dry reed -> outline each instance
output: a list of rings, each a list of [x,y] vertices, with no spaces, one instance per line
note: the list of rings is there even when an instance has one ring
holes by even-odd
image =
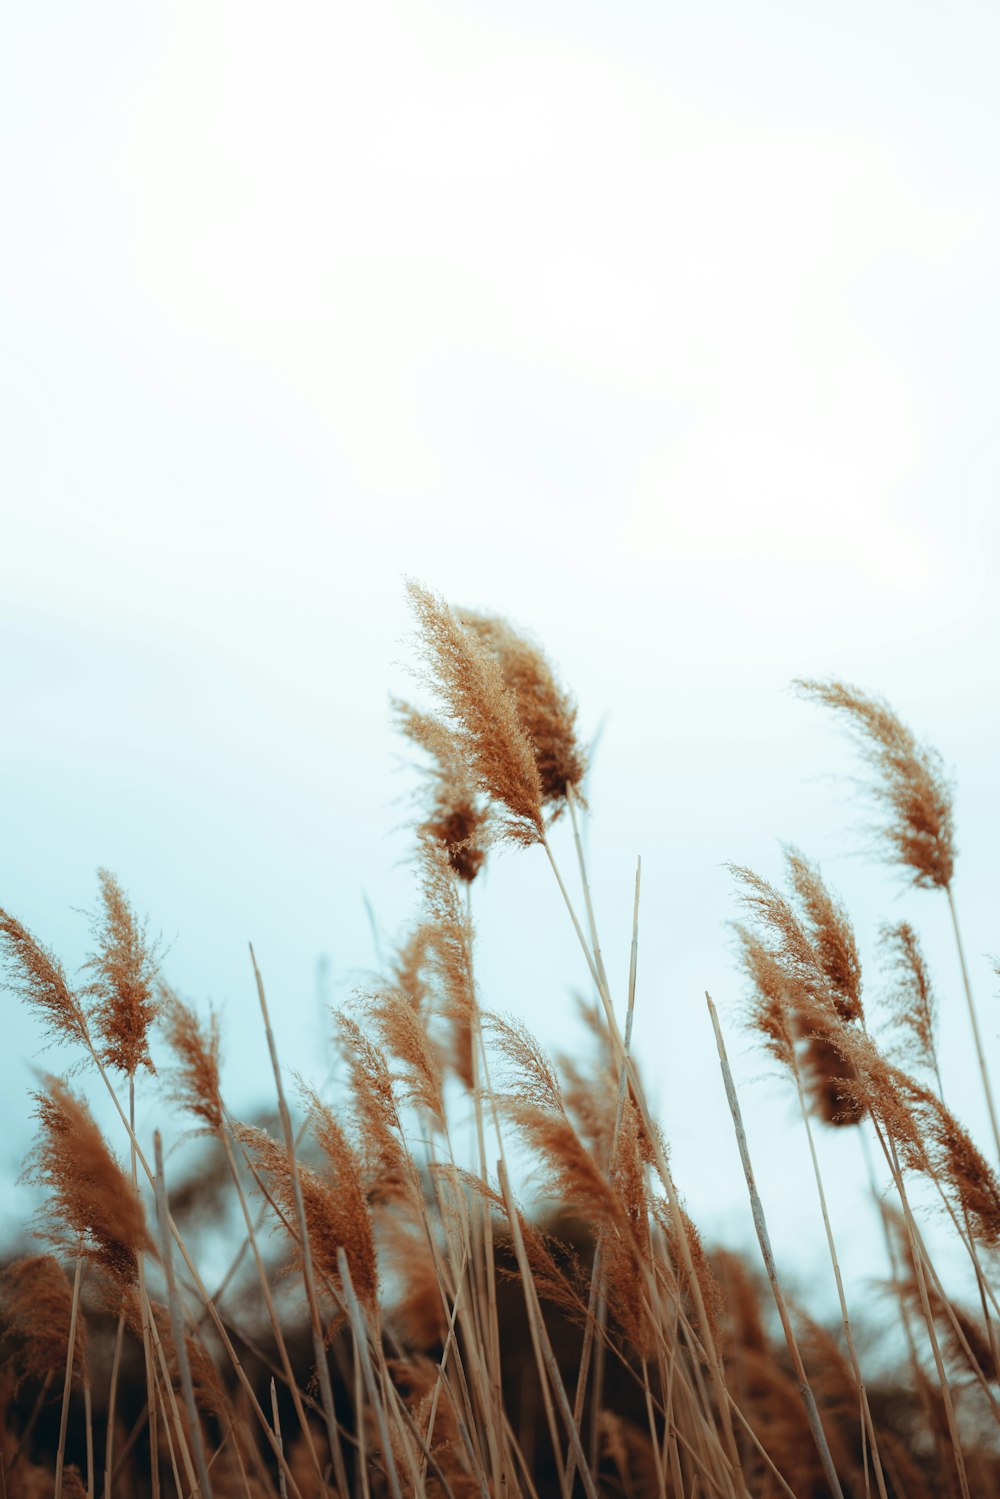
[[[39,1135],[26,1174],[45,1194],[35,1228],[54,1252],[15,1261],[0,1280],[0,1499],[96,1499],[95,1442],[104,1421],[105,1499],[197,1494],[212,1499],[764,1499],[981,1499],[1000,1487],[996,1266],[1000,1255],[1000,1181],[942,1091],[938,1060],[939,1008],[916,930],[905,921],[882,931],[887,986],[876,1039],[868,1030],[860,950],[846,909],[800,850],[785,848],[786,891],[735,866],[744,921],[736,930],[749,1026],[795,1089],[839,1297],[842,1335],[822,1326],[783,1289],[750,1158],[746,1127],[714,1006],[711,1017],[779,1326],[772,1325],[749,1265],[731,1253],[709,1254],[682,1202],[632,1047],[638,941],[638,871],[627,989],[616,1001],[602,954],[581,825],[586,767],[574,702],[539,647],[502,618],[458,609],[411,583],[421,674],[434,708],[394,703],[397,727],[425,755],[414,838],[420,913],[385,974],[332,1017],[339,1059],[332,1092],[305,1084],[288,1100],[261,976],[253,966],[275,1082],[279,1126],[234,1123],[224,1102],[219,1021],[181,1000],[159,976],[160,953],[115,877],[102,870],[92,952],[77,990],[57,959],[12,916],[0,911],[0,950],[9,987],[35,1011],[49,1038],[72,1043],[106,1088],[128,1141],[132,1173],[119,1163],[83,1098],[52,1077],[35,1094]],[[485,898],[478,878],[491,845],[544,850],[595,990],[580,1006],[593,1053],[552,1059],[522,1021],[481,1010],[473,912]],[[815,1120],[875,1143],[899,1207],[882,1204],[907,1365],[865,1374],[838,1260],[836,1219],[821,1172]],[[799,684],[849,722],[872,771],[889,850],[919,884],[951,891],[956,846],[950,785],[935,754],[919,743],[885,703],[838,683]],[[202,1187],[183,1190],[224,1226],[234,1205],[241,1249],[211,1298],[192,1249],[200,1227],[168,1193],[165,1162],[170,1108],[203,1137]],[[136,1090],[149,1085],[162,1101],[152,1166],[136,1122]],[[581,885],[578,904],[557,866],[554,825],[565,811]],[[939,1268],[936,1246],[948,1233],[964,1258],[965,1287]],[[146,1229],[145,1182],[155,1193],[158,1247]],[[127,1109],[111,1074],[127,1081]]]

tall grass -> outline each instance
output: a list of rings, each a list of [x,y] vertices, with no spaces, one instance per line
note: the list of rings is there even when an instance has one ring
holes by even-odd
[[[539,648],[503,620],[459,611],[411,584],[422,705],[394,703],[398,727],[423,760],[414,848],[422,915],[380,982],[330,1017],[340,1063],[332,1085],[287,1087],[262,975],[252,961],[276,1096],[271,1118],[238,1120],[222,1093],[219,1030],[167,987],[156,947],[114,877],[104,870],[83,985],[13,916],[0,912],[7,982],[54,1036],[73,1047],[84,1087],[49,1076],[34,1095],[38,1137],[26,1169],[45,1197],[34,1227],[46,1250],[3,1271],[0,1497],[154,1495],[489,1499],[816,1497],[986,1496],[1000,1491],[1000,1396],[996,1282],[1000,1189],[994,1169],[941,1094],[936,999],[915,931],[901,924],[883,935],[894,994],[875,1037],[849,914],[805,855],[788,849],[786,892],[747,869],[734,869],[745,1022],[788,1078],[809,1147],[816,1201],[838,1289],[839,1322],[827,1329],[781,1283],[718,1011],[708,1004],[766,1273],[721,1248],[709,1255],[688,1215],[631,1046],[641,902],[637,870],[628,991],[614,993],[605,966],[581,833],[587,765],[572,699]],[[582,1006],[592,1051],[557,1067],[522,1023],[482,1008],[474,961],[474,921],[484,863],[500,843],[550,866],[553,900],[574,933],[593,1001]],[[920,883],[945,891],[958,939],[951,793],[937,761],[882,702],[836,682],[801,686],[852,724],[888,818],[880,845]],[[852,1130],[865,1143],[886,1237],[871,1253],[900,1327],[898,1368],[865,1360],[870,1307],[846,1291],[815,1131]],[[201,1181],[168,1190],[163,1149],[187,1129],[205,1136]],[[235,1258],[214,1293],[197,1265],[205,1218],[237,1239]],[[120,1125],[119,1158],[90,1113],[86,1089],[108,1093]],[[959,1302],[930,1253],[952,1260],[941,1225],[966,1263],[968,1295]],[[136,1094],[156,1088],[163,1105],[152,1144],[136,1134]],[[554,1209],[542,1218],[517,1200],[526,1156]],[[995,1118],[978,1017],[959,948],[982,1085]],[[549,832],[561,816],[569,821],[575,867],[561,868]]]

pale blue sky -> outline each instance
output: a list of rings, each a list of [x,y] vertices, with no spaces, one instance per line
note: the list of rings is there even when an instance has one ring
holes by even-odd
[[[701,995],[710,986],[724,1009],[738,994],[724,926],[733,913],[727,858],[778,874],[780,837],[818,857],[853,908],[868,957],[879,920],[909,915],[925,933],[949,1013],[945,1080],[982,1123],[942,904],[863,864],[843,791],[821,778],[851,764],[832,728],[786,693],[792,675],[835,672],[886,693],[959,771],[959,895],[996,1074],[997,898],[996,707],[1000,316],[996,6],[519,4],[237,4],[8,6],[0,46],[0,416],[3,456],[0,639],[4,669],[0,899],[73,962],[83,957],[96,865],[108,864],[173,943],[166,969],[181,990],[226,1006],[230,1092],[237,1108],[260,1098],[267,1074],[245,952],[252,937],[268,979],[286,1061],[315,1073],[325,1031],[316,1006],[316,961],[328,953],[339,997],[373,960],[363,890],[389,933],[401,933],[414,899],[387,693],[406,689],[402,575],[533,627],[576,690],[587,730],[608,719],[593,782],[594,879],[611,973],[624,983],[634,855],[645,864],[637,1038],[691,1208],[710,1234],[745,1240],[750,1222]],[[503,855],[480,894],[481,971],[488,1002],[530,1017],[545,1040],[564,1042],[581,966],[540,854]],[[730,1027],[758,1170],[775,1231],[807,1274],[825,1275],[802,1143],[789,1130],[791,1103]],[[11,1207],[37,1030],[3,998],[2,1203]],[[850,1187],[857,1142],[825,1140],[849,1264],[861,1266],[873,1221]]]

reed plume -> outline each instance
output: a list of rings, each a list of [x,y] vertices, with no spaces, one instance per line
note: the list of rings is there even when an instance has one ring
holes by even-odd
[[[93,1000],[90,1017],[97,1033],[104,1041],[102,1060],[133,1078],[141,1066],[154,1073],[147,1037],[160,1007],[155,985],[159,967],[159,947],[148,938],[147,923],[139,920],[115,877],[105,869],[99,870],[101,908],[91,924],[97,946],[84,965],[94,976],[84,992]]]
[[[167,984],[159,985],[159,1004],[161,1025],[176,1060],[167,1075],[167,1095],[174,1104],[194,1115],[208,1132],[217,1135],[223,1127],[224,1113],[220,1089],[220,1039],[218,1017],[212,1012],[206,1027],[193,1010]]]
[[[0,950],[6,987],[36,1011],[52,1039],[79,1043],[89,1047],[89,1031],[84,1007],[68,982],[62,964],[12,915],[0,907]]]
[[[393,699],[393,706],[397,725],[406,737],[428,755],[430,766],[424,798],[426,815],[418,828],[418,837],[443,849],[454,875],[467,884],[471,884],[481,870],[490,836],[488,807],[484,804],[456,735],[445,724],[407,703]]]
[[[586,756],[578,740],[576,704],[560,683],[540,647],[516,630],[506,619],[461,609],[456,613],[460,624],[472,632],[499,662],[504,682],[513,693],[521,726],[533,746],[542,790],[542,799],[556,817],[566,804],[571,787],[582,801],[582,787],[586,774]]]
[[[937,750],[920,743],[883,699],[871,697],[836,680],[824,682],[800,679],[795,683],[801,694],[825,704],[846,719],[866,764],[875,772],[871,793],[887,814],[882,830],[892,860],[910,871],[913,885],[943,890],[947,898],[960,965],[971,1030],[997,1155],[1000,1159],[1000,1117],[997,1112],[961,936],[953,888],[955,845],[952,788]]]
[[[344,1249],[358,1296],[370,1312],[375,1310],[378,1284],[369,1211],[354,1155],[335,1119],[313,1098],[309,1111],[321,1110],[319,1137],[327,1168],[322,1172],[298,1163],[297,1170],[301,1185],[310,1250],[315,1267],[339,1296],[343,1290],[336,1251]],[[266,1179],[269,1194],[280,1213],[280,1220],[291,1237],[296,1263],[302,1259],[295,1219],[296,1211],[292,1167],[284,1145],[259,1128],[242,1124],[234,1128],[256,1174]]]
[[[875,774],[870,792],[886,814],[882,832],[894,860],[909,870],[914,884],[929,888],[946,888],[952,879],[956,854],[952,788],[937,750],[920,743],[886,701],[835,679],[824,681],[802,678],[794,684],[802,696],[829,707],[845,721],[866,763]]]
[[[15,1359],[20,1378],[41,1380],[55,1375],[65,1367],[72,1315],[72,1292],[62,1267],[52,1255],[43,1254],[21,1258],[6,1266],[0,1274],[0,1302],[3,1324],[16,1340]],[[80,1379],[86,1354],[86,1324],[81,1317],[77,1322],[73,1360],[73,1375]]]
[[[748,1018],[772,1056],[802,1082],[815,1115],[829,1125],[857,1125],[863,1113],[852,1062],[841,1038],[852,1022],[863,1019],[861,971],[854,932],[843,906],[827,889],[818,870],[798,850],[786,848],[786,866],[799,909],[753,871],[735,865],[730,868],[740,884],[740,900],[752,917],[753,927],[736,925],[741,965],[749,981]]]
[[[458,748],[478,790],[506,812],[498,818],[499,835],[517,844],[531,844],[543,839],[542,784],[532,745],[520,721],[514,694],[505,683],[498,659],[463,625],[445,602],[411,580],[408,586],[409,598],[418,626],[418,651],[424,667],[424,679],[440,703]]]
[[[904,921],[891,926],[884,924],[879,935],[885,964],[893,984],[886,1003],[892,1028],[892,1044],[902,1058],[910,1060],[933,1075],[941,1092],[937,1050],[938,1004],[919,938],[911,925]]]
[[[139,1255],[154,1251],[139,1194],[111,1152],[86,1104],[72,1093],[62,1079],[48,1077],[45,1090],[34,1093],[40,1136],[28,1160],[24,1178],[46,1188],[50,1197],[37,1219],[39,1235],[64,1253],[84,1256],[105,1271],[122,1288],[136,1284]]]

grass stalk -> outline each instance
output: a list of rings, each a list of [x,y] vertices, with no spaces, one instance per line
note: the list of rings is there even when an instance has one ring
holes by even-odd
[[[716,1009],[711,997],[705,994],[715,1036],[725,1088],[751,1203],[753,1219],[767,1273],[810,1428],[826,1478],[835,1499],[844,1499],[843,1490],[835,1468],[814,1395],[805,1370],[778,1275],[763,1207],[756,1184],[739,1102]]]
[[[853,1375],[857,1385],[861,1409],[862,1437],[867,1429],[876,1481],[881,1499],[888,1499],[875,1428],[871,1413],[867,1390],[862,1375],[848,1309],[836,1244],[834,1236],[808,1108],[803,1089],[800,1071],[792,1050],[792,1069],[802,1118],[808,1143],[830,1258],[834,1273],[843,1326]],[[868,1482],[866,1461],[865,1466],[866,1488]]]
[[[348,1493],[346,1474],[337,1423],[318,1297],[313,1269],[311,1251],[293,1130],[282,1079],[275,1038],[271,1025],[263,982],[251,944],[250,954],[275,1082],[280,1119],[289,1161],[297,1220],[299,1229],[303,1276],[309,1309],[318,1379],[337,1485],[343,1495]]]
[[[168,1223],[169,1214],[161,1135],[158,1129],[154,1134],[154,1152],[157,1186],[156,1197],[162,1261],[166,1282],[168,1307],[176,1357],[187,1415],[199,1488],[205,1499],[211,1499],[211,1484],[208,1474],[201,1422],[196,1403],[181,1306],[173,1268],[172,1243]]]
[[[952,885],[950,881],[945,888],[960,965],[963,986],[982,1084],[991,1125],[997,1158],[1000,1159],[1000,1128],[980,1030],[960,928]]]
[[[67,1430],[71,1395],[82,1268],[82,1253],[77,1256],[73,1285],[64,1382],[61,1406],[54,1486],[54,1499],[61,1499]]]

